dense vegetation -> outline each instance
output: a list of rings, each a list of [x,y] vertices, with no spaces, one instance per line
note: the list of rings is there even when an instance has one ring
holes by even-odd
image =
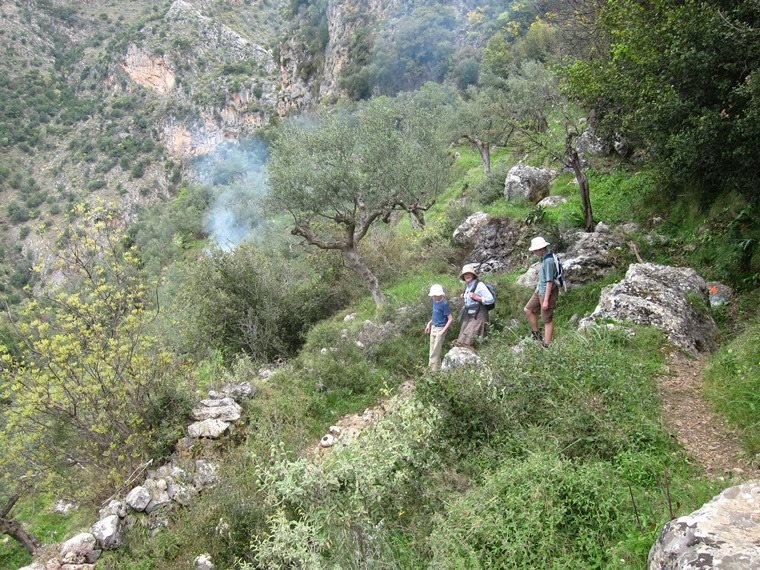
[[[653,330],[577,332],[571,317],[593,311],[603,284],[617,280],[635,253],[615,252],[616,275],[562,295],[552,349],[509,350],[528,332],[520,311],[529,292],[515,285],[516,274],[493,275],[498,301],[481,355],[488,365],[474,372],[426,373],[428,286],[438,281],[453,298],[460,286],[454,275],[467,252],[450,241],[452,230],[475,210],[515,218],[551,237],[573,227],[636,221],[641,229],[631,239],[646,260],[691,267],[736,289],[732,304],[715,311],[723,345],[710,361],[706,376],[710,399],[741,433],[749,460],[758,461],[760,220],[753,169],[758,150],[758,16],[750,1],[636,3],[556,2],[466,5],[465,13],[433,0],[391,10],[377,22],[354,13],[354,35],[339,82],[346,97],[298,117],[274,121],[254,139],[191,166],[193,182],[164,153],[151,122],[159,112],[193,113],[192,106],[222,104],[229,89],[254,88],[260,69],[254,60],[192,66],[188,57],[202,35],[190,26],[174,38],[162,17],[168,6],[130,14],[130,23],[38,3],[48,23],[95,17],[109,32],[87,48],[116,55],[139,36],[156,52],[189,60],[180,70],[188,106],[161,100],[140,89],[104,98],[97,91],[108,64],[79,69],[76,50],[51,36],[48,74],[29,70],[17,75],[32,101],[26,106],[0,81],[0,185],[11,232],[0,246],[0,285],[9,309],[0,332],[0,506],[21,494],[10,514],[43,542],[53,542],[91,523],[97,505],[148,460],[165,460],[183,430],[192,401],[226,380],[249,381],[261,365],[285,361],[267,381],[256,380],[257,396],[245,405],[246,426],[226,445],[222,481],[186,509],[171,512],[168,527],[156,535],[137,523],[128,530],[125,547],[98,562],[104,568],[186,568],[204,550],[222,568],[416,568],[641,567],[660,526],[672,517],[695,509],[727,483],[710,481],[672,441],[662,424],[655,381],[672,348]],[[292,0],[286,32],[310,54],[301,79],[317,80],[330,39],[326,1]],[[549,210],[502,198],[507,169],[518,162],[569,169],[551,187],[568,202]],[[308,451],[337,419],[389,398],[396,403],[352,445],[317,459]],[[43,150],[52,141],[67,141],[54,172],[83,171],[82,188],[54,187],[49,174],[10,159]],[[125,228],[112,210],[87,197],[102,190],[120,197],[135,189],[141,197],[166,191]],[[61,229],[34,269],[18,242],[29,236],[33,219]],[[620,151],[580,156],[576,142],[593,130]],[[216,237],[212,219],[220,209],[235,213],[222,221],[240,231],[233,244]],[[214,5],[215,16],[259,30],[260,18]],[[21,565],[30,558],[19,546],[2,544],[0,566]],[[47,512],[56,498],[77,498],[81,509],[72,517]],[[98,112],[109,120],[96,130],[88,114]],[[411,380],[417,387],[408,399],[396,390]],[[83,85],[76,90],[68,80],[75,69]]]

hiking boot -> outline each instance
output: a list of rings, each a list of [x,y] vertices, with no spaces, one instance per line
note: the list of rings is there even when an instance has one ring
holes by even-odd
[[[540,331],[531,331],[531,338],[536,341],[541,342],[543,341]]]

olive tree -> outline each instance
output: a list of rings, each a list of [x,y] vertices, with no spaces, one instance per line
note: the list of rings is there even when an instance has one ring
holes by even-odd
[[[586,129],[586,123],[573,115],[571,101],[561,92],[556,77],[541,63],[527,61],[510,74],[504,83],[505,94],[513,111],[512,123],[519,132],[533,145],[540,148],[555,160],[572,169],[579,187],[586,231],[592,231],[594,226],[589,184],[577,147],[577,141]],[[563,131],[561,137],[551,130],[548,120],[550,116],[557,117]]]
[[[504,146],[515,131],[515,116],[513,107],[503,91],[493,88],[480,88],[470,87],[465,93],[451,119],[449,126],[450,139],[455,142],[464,142],[478,150],[485,175],[490,172],[491,164],[491,149],[495,146]]]
[[[368,288],[376,305],[384,304],[384,296],[378,280],[362,258],[357,247],[376,221],[388,220],[393,211],[406,211],[424,224],[424,213],[434,202],[447,180],[449,162],[437,131],[440,120],[438,105],[428,103],[421,97],[390,98],[379,97],[348,110],[323,111],[311,119],[294,119],[284,124],[273,145],[269,167],[270,203],[289,212],[293,221],[292,233],[318,248],[340,252],[349,267],[359,275]]]

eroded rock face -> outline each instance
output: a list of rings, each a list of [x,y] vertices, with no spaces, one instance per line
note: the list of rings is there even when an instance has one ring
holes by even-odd
[[[505,183],[504,197],[508,200],[513,200],[519,198],[525,199],[533,203],[537,203],[549,195],[549,187],[551,183],[557,175],[556,171],[523,165],[516,165],[509,170]]]
[[[464,263],[479,263],[481,273],[512,271],[525,266],[525,260],[528,253],[527,249],[533,232],[532,228],[515,219],[507,218],[505,219],[491,219],[487,224],[480,226],[476,233],[471,239],[475,246],[466,258]]]
[[[601,319],[610,319],[652,326],[665,332],[670,342],[687,352],[693,354],[710,350],[714,344],[714,336],[717,329],[708,309],[706,283],[693,269],[672,267],[648,263],[631,265],[622,281],[606,287],[602,291],[599,303],[591,315],[581,320],[579,328],[583,329]]]
[[[123,61],[122,67],[133,81],[147,88],[162,94],[166,94],[172,91],[176,84],[175,74],[163,56],[154,56],[142,48],[132,44],[128,48]]]
[[[739,570],[760,568],[760,488],[760,482],[756,481],[732,487],[725,490],[697,511],[667,523],[649,552],[648,565],[649,570],[669,570],[708,569]]]

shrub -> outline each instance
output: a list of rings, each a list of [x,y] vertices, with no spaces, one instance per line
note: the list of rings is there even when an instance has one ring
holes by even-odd
[[[122,248],[123,238],[115,229],[113,214],[99,208],[89,212],[80,207],[81,223],[72,231],[66,248],[58,250],[56,269],[65,269],[77,282],[74,290],[60,289],[27,304],[21,312],[17,326],[22,348],[22,356],[15,358],[0,346],[0,371],[9,381],[2,385],[2,396],[7,402],[0,438],[5,453],[0,461],[3,476],[22,464],[35,479],[35,486],[96,495],[118,483],[150,455],[157,428],[164,426],[146,416],[152,396],[163,384],[175,384],[179,378],[172,371],[179,370],[155,338],[146,332],[149,293],[139,279],[134,254]]]
[[[627,507],[626,489],[617,483],[610,467],[600,463],[580,465],[549,454],[535,454],[521,462],[506,464],[485,479],[484,483],[450,504],[443,515],[436,515],[435,528],[430,540],[433,553],[432,566],[438,568],[575,568],[608,567],[611,563],[607,550],[635,519]]]
[[[493,165],[490,172],[479,181],[474,189],[474,199],[484,206],[490,204],[504,196],[504,191],[505,181],[510,167],[505,161],[501,161]]]

